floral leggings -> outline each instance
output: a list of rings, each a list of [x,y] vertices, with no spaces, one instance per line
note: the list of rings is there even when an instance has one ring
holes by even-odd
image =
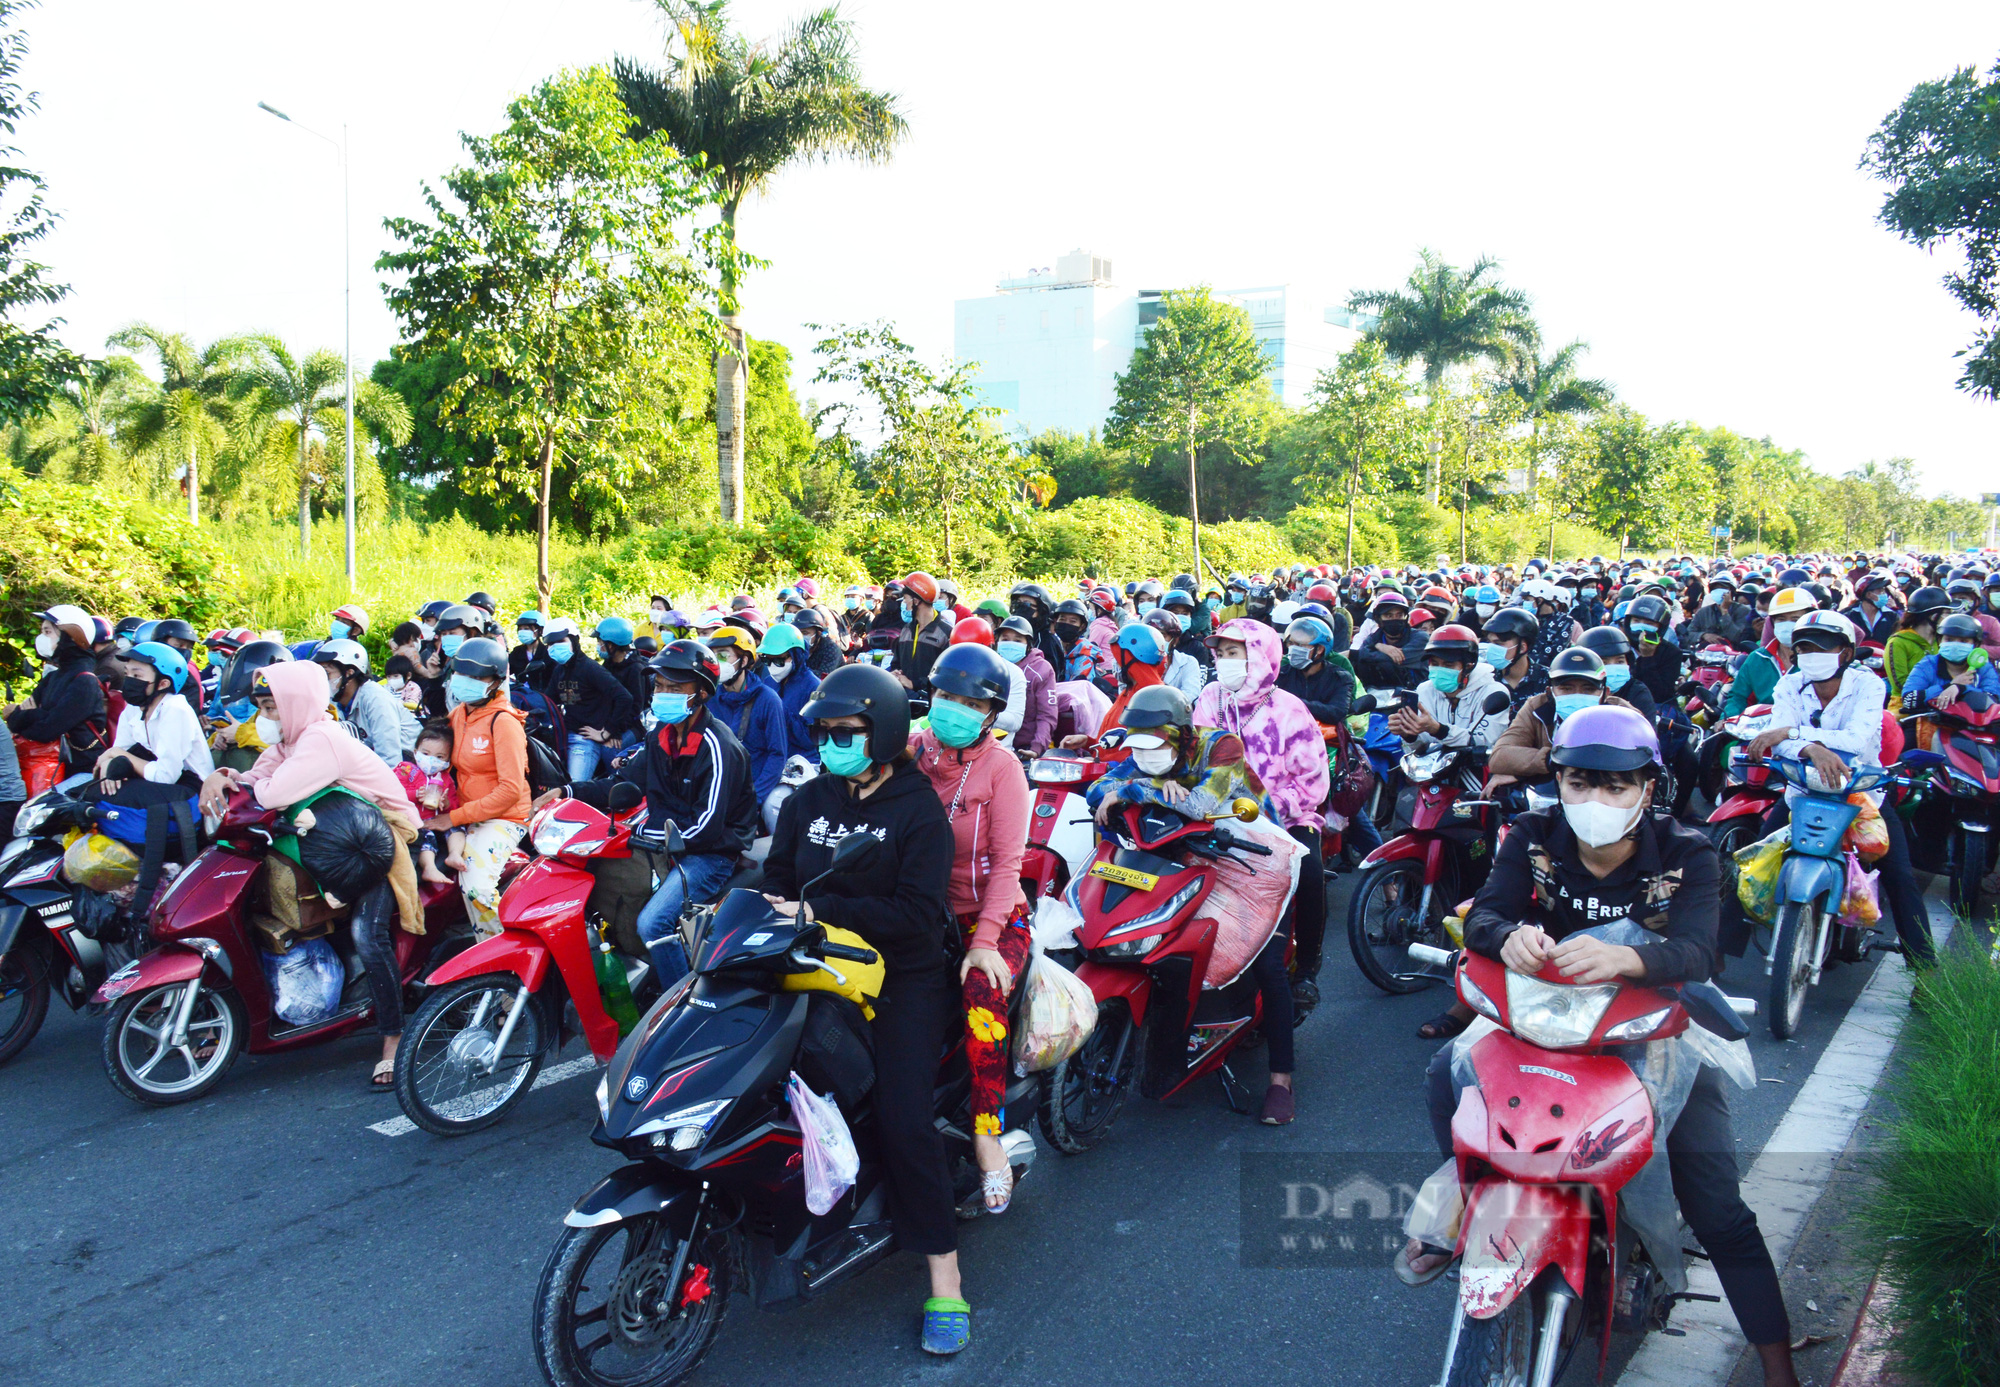
[[[499,932],[500,874],[525,833],[525,825],[502,819],[494,819],[468,826],[463,854],[467,867],[458,877],[469,920],[482,940]]]
[[[973,1134],[998,1136],[1005,1130],[1003,1101],[1007,1085],[1007,1016],[1012,987],[1006,993],[996,988],[984,972],[974,968],[965,975],[962,991],[967,1021],[966,1045],[972,1083]],[[1026,905],[1021,903],[1003,925],[996,947],[1006,965],[1014,987],[1018,987],[1031,950],[1030,914]],[[977,920],[975,913],[957,917],[968,948]]]

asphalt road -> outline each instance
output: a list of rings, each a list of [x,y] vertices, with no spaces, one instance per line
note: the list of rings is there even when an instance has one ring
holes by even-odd
[[[498,1127],[468,1138],[384,1137],[369,1126],[398,1115],[393,1099],[366,1091],[372,1036],[292,1055],[241,1058],[218,1091],[188,1108],[141,1109],[111,1089],[99,1061],[100,1024],[53,1004],[45,1031],[0,1077],[0,1206],[0,1383],[284,1383],[291,1387],[427,1383],[528,1387],[538,1381],[528,1346],[529,1299],[568,1204],[614,1162],[587,1141],[595,1079],[581,1075],[534,1092]],[[1412,1030],[1444,1003],[1442,992],[1386,999],[1361,980],[1345,950],[1345,883],[1336,884],[1321,1007],[1299,1035],[1299,1121],[1281,1132],[1230,1112],[1215,1081],[1170,1106],[1133,1099],[1105,1146],[1075,1159],[1045,1149],[1007,1215],[966,1226],[961,1251],[976,1342],[953,1361],[926,1360],[914,1343],[925,1278],[918,1259],[903,1254],[803,1309],[769,1316],[736,1299],[700,1381],[764,1384],[807,1372],[818,1385],[912,1382],[1171,1384],[1311,1383],[1430,1384],[1437,1375],[1453,1293],[1447,1282],[1406,1290],[1374,1256],[1353,1267],[1277,1270],[1242,1265],[1239,1223],[1241,1157],[1276,1152],[1305,1170],[1399,1173],[1432,1168],[1419,1084],[1431,1047]],[[1832,970],[1811,1000],[1800,1036],[1778,1045],[1760,1028],[1752,1042],[1766,1083],[1732,1098],[1745,1159],[1759,1151],[1871,969]],[[1567,1381],[1589,1381],[1596,1363],[1576,1363]],[[1749,965],[1723,984],[1749,991]]]

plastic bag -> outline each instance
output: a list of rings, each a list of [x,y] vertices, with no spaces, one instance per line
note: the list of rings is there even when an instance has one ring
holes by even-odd
[[[323,939],[304,940],[280,956],[260,951],[260,958],[272,1000],[272,1011],[282,1020],[293,1025],[310,1025],[331,1016],[338,1008],[346,980],[343,965],[333,948]]]
[[[395,835],[375,805],[351,793],[339,792],[319,796],[310,803],[310,828],[303,813],[293,819],[299,827],[298,860],[329,898],[351,905],[386,878],[398,845]]]
[[[1077,947],[1078,941],[1076,930],[1084,923],[1081,914],[1061,895],[1047,895],[1037,900],[1032,922],[1032,935],[1035,948],[1039,951],[1059,951]]]
[[[1862,927],[1872,926],[1881,920],[1878,885],[1879,873],[1863,869],[1859,858],[1851,856],[1846,859],[1846,877],[1844,893],[1837,913],[1837,920],[1843,925]]]
[[[793,1116],[803,1136],[802,1146],[807,1206],[816,1217],[826,1215],[851,1188],[858,1174],[859,1156],[852,1135],[836,1103],[813,1092],[795,1071],[788,1080],[787,1093]]]
[[[1734,855],[1737,871],[1737,894],[1745,913],[1753,919],[1768,924],[1775,920],[1777,909],[1777,884],[1790,841],[1790,828],[1786,825],[1765,838],[1738,850]]]
[[[1051,1069],[1078,1051],[1095,1026],[1098,1004],[1088,985],[1069,970],[1038,950],[1032,958],[1025,983],[1026,990],[1013,1049],[1014,1070],[1020,1076]]]
[[[130,847],[100,833],[76,837],[64,854],[63,876],[71,883],[100,893],[110,893],[135,881],[140,865],[140,858]]]
[[[1847,802],[1858,806],[1860,811],[1844,836],[1843,847],[1853,849],[1865,862],[1874,863],[1888,852],[1888,839],[1886,825],[1879,810],[1867,796],[1858,794],[1849,797]]]

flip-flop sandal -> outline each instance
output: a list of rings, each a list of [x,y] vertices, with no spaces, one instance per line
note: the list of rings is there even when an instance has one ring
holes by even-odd
[[[395,1060],[389,1059],[380,1061],[375,1065],[367,1086],[371,1091],[379,1093],[390,1093],[394,1091],[394,1078]]]
[[[1455,1259],[1451,1249],[1438,1247],[1428,1244],[1420,1244],[1420,1250],[1416,1255],[1441,1256],[1445,1259],[1428,1271],[1420,1272],[1411,1265],[1411,1255],[1406,1247],[1398,1252],[1393,1262],[1393,1269],[1398,1279],[1406,1285],[1415,1286],[1423,1285],[1435,1279],[1449,1269]]]
[[[1460,1018],[1448,1010],[1422,1024],[1416,1032],[1420,1039],[1441,1040],[1456,1037],[1471,1023],[1471,1017]]]
[[[998,1171],[981,1171],[981,1193],[985,1211],[989,1216],[1004,1213],[1010,1206],[1014,1181],[1011,1167]],[[997,1204],[988,1202],[996,1196],[1000,1199]]]
[[[924,1302],[921,1347],[927,1353],[943,1356],[955,1354],[970,1346],[970,1304],[962,1299],[931,1297]]]

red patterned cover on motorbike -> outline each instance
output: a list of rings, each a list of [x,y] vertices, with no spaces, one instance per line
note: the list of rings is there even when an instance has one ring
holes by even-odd
[[[1452,1123],[1453,1146],[1463,1173],[1477,1159],[1512,1180],[1529,1183],[1589,1182],[1612,1196],[1638,1173],[1654,1149],[1653,1114],[1649,1095],[1628,1063],[1614,1056],[1545,1050],[1499,1030],[1477,1042],[1470,1053],[1479,1089],[1466,1091]]]

